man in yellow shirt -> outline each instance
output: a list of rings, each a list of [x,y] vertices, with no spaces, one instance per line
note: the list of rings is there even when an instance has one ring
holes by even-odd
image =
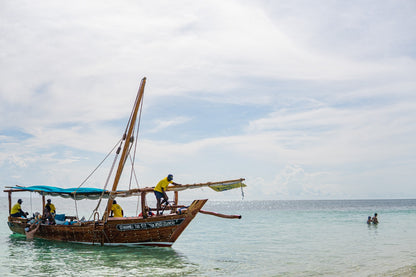
[[[170,174],[168,176],[164,178],[160,181],[159,182],[154,189],[154,191],[157,201],[157,215],[159,215],[159,211],[161,208],[161,204],[166,203],[168,203],[168,199],[169,199],[166,193],[166,190],[169,185],[169,184],[178,185],[180,186],[182,184],[178,184],[174,182],[173,181],[173,176],[174,175]],[[160,200],[163,198],[163,201]]]
[[[44,208],[43,218],[45,221],[47,220],[49,224],[55,224],[55,220],[54,218],[56,211],[55,206],[51,203],[51,199],[49,199],[48,198],[47,203]]]
[[[54,205],[54,204],[51,203],[51,199],[49,199],[48,198],[47,203],[45,206],[49,213],[52,213],[50,214],[55,215],[56,213],[56,209]]]
[[[21,209],[21,205],[23,201],[20,199],[19,198],[17,202],[12,208],[10,214],[13,217],[24,217],[26,218],[28,214],[29,213],[25,212]]]
[[[117,204],[116,200],[113,200],[113,203],[110,214],[110,218],[114,213],[114,217],[123,217],[124,213],[124,212],[120,205],[118,204]]]

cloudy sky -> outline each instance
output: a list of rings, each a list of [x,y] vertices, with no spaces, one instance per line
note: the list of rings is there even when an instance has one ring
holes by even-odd
[[[147,76],[136,166],[140,186],[152,186],[169,173],[175,174],[175,181],[183,184],[246,178],[245,199],[313,199],[416,198],[416,1],[261,1],[12,1],[0,0],[0,186],[37,184],[68,187],[78,186],[119,140],[125,127],[141,78]],[[206,189],[190,192],[191,196],[215,199],[241,199],[239,190],[219,195]],[[105,181],[109,165],[105,164],[87,184],[100,188]]]

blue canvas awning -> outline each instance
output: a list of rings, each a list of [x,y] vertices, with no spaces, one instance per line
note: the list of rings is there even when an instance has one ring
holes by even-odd
[[[50,186],[36,185],[38,186],[21,186],[5,187],[9,189],[4,192],[10,192],[27,191],[36,192],[44,196],[48,195],[53,196],[59,196],[65,198],[71,198],[76,200],[85,199],[98,199],[101,197],[108,198],[110,194],[110,191],[96,188],[87,188],[83,187],[77,188],[62,188]],[[192,184],[173,186],[167,188],[167,191],[180,191],[197,188],[208,187],[218,192],[222,192],[227,190],[246,187],[246,185],[242,182],[246,179],[241,178],[241,179],[232,180],[217,182],[213,182]],[[154,187],[145,187],[141,188],[126,190],[119,190],[112,192],[112,197],[126,197],[137,196],[143,193],[153,192]]]
[[[50,195],[51,196],[59,196],[65,198],[70,198],[78,200],[87,198],[90,199],[97,199],[101,197],[108,198],[109,194],[109,191],[101,189],[95,188],[62,188],[50,186],[43,186],[39,185],[37,186],[27,186],[29,187],[20,186],[10,187],[11,191],[25,191],[36,192],[44,196]]]

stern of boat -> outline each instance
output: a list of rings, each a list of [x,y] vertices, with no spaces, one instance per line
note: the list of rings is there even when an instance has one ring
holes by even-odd
[[[28,225],[28,219],[26,218],[16,217],[12,217],[10,216],[9,215],[7,224],[8,224],[10,230],[14,233],[23,234],[24,236],[25,232],[24,230]]]

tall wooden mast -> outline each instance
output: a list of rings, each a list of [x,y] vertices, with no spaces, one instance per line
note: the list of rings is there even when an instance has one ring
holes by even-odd
[[[138,112],[143,95],[146,81],[146,76],[141,81],[139,89],[133,109],[133,111],[129,123],[126,128],[127,132],[124,136],[124,144],[122,154],[118,166],[117,172],[114,181],[113,185],[107,205],[106,210],[103,217],[103,221],[106,222],[108,218],[113,202],[113,197],[116,190],[126,161],[131,148],[129,147],[133,142],[132,138],[134,127],[136,120]]]

